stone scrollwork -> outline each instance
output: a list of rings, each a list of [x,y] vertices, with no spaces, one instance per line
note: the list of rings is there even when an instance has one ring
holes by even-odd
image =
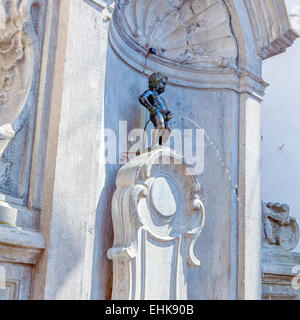
[[[36,93],[36,85],[38,76],[40,49],[42,40],[41,23],[44,12],[44,0],[2,0],[0,3],[0,101],[0,157],[9,142],[21,128],[27,120],[34,103],[34,97]]]
[[[131,300],[150,299],[187,299],[187,281],[188,273],[191,267],[199,266],[200,262],[194,254],[194,244],[202,230],[205,218],[204,208],[199,196],[201,188],[192,173],[184,163],[183,159],[166,147],[161,147],[156,150],[134,158],[121,168],[117,176],[117,189],[114,194],[112,202],[112,214],[114,230],[114,245],[108,252],[108,257],[113,260],[114,275],[113,288],[113,299]]]
[[[299,228],[295,218],[291,217],[289,213],[290,210],[288,205],[284,204],[274,203],[263,204],[262,211],[263,224],[264,232],[264,236],[267,244],[272,245],[276,245],[281,247],[287,250],[293,250],[297,246],[299,239]]]

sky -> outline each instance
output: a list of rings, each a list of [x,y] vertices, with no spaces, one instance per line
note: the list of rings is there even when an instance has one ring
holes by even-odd
[[[288,48],[286,52],[277,56],[271,58],[263,62],[263,79],[270,84],[266,91],[262,107],[262,200],[265,202],[274,202],[285,203],[290,206],[290,215],[296,218],[300,226],[300,40],[298,39],[291,48]],[[300,0],[286,0],[288,11],[296,10],[300,13]],[[300,19],[293,23],[300,33]],[[295,250],[300,253],[300,242]]]

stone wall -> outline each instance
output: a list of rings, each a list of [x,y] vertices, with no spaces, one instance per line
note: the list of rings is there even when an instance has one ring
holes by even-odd
[[[121,165],[119,161],[128,132],[135,128],[143,128],[147,115],[138,102],[138,96],[147,89],[147,78],[153,71],[161,71],[170,76],[165,97],[175,116],[173,125],[178,131],[199,129],[199,143],[193,142],[188,154],[199,160],[198,176],[203,187],[203,200],[207,216],[206,225],[195,246],[195,252],[202,262],[201,266],[192,270],[187,281],[188,299],[259,299],[261,295],[260,260],[261,203],[260,196],[260,104],[266,85],[261,76],[262,60],[283,52],[298,36],[290,27],[283,1],[265,1],[262,8],[255,0],[149,1],[146,11],[142,0],[135,1],[65,0],[44,1],[40,0],[5,1],[0,4],[0,51],[8,57],[0,61],[1,70],[5,77],[0,78],[0,206],[1,235],[0,262],[6,271],[8,290],[4,291],[3,298],[28,299],[107,299],[111,298],[112,264],[107,258],[107,250],[112,247],[114,237],[111,216],[111,199],[116,187],[116,175]],[[107,132],[114,132],[117,153],[115,164],[105,162]],[[157,55],[148,55],[151,47],[155,49]]]

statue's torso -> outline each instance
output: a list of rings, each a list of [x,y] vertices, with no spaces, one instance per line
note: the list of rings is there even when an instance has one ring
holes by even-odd
[[[167,106],[165,101],[157,92],[153,91],[149,91],[148,94],[149,94],[148,99],[151,104],[157,109],[163,113],[166,113],[167,111]]]

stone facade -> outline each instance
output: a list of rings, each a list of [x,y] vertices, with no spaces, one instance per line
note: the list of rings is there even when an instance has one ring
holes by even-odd
[[[118,158],[135,139],[131,130],[144,127],[147,114],[138,104],[138,97],[147,84],[147,76],[156,71],[164,72],[169,78],[165,96],[174,115],[174,136],[182,145],[176,153],[184,156],[194,170],[191,176],[182,175],[170,165],[163,169],[180,184],[174,192],[181,196],[190,194],[193,181],[200,180],[204,191],[203,199],[194,191],[194,198],[184,201],[177,197],[166,197],[167,205],[160,200],[159,193],[168,190],[164,181],[155,183],[151,209],[136,210],[146,216],[148,211],[175,210],[180,203],[194,202],[195,214],[190,216],[182,209],[178,215],[182,221],[182,228],[177,229],[178,223],[170,224],[171,238],[166,257],[162,256],[161,243],[145,243],[157,254],[159,262],[168,265],[175,241],[194,248],[178,255],[182,268],[178,273],[178,292],[165,286],[144,291],[145,295],[128,295],[127,289],[125,298],[164,297],[171,299],[182,297],[189,299],[258,299],[262,298],[261,259],[261,221],[260,160],[261,127],[260,104],[267,84],[262,80],[262,60],[284,52],[299,35],[291,28],[283,0],[224,0],[103,1],[99,0],[3,0],[0,4],[0,183],[0,263],[6,275],[6,290],[0,291],[2,299],[111,299],[111,282],[116,286],[121,273],[129,279],[128,266],[120,271],[121,259],[116,258],[118,238],[112,231],[120,229],[120,219],[133,214],[125,209],[130,199],[120,198],[120,184],[125,183],[127,188],[136,187],[137,181],[127,180],[120,174],[143,159],[130,160],[123,167]],[[132,220],[121,232],[135,237],[138,231]],[[196,131],[196,140],[187,148],[183,138]],[[117,150],[114,163],[106,160],[108,154],[113,146]],[[203,205],[205,209],[206,221],[202,231]],[[155,49],[156,55],[148,53],[150,48]],[[197,233],[189,233],[194,227],[195,222]],[[112,297],[120,297],[115,289]],[[158,237],[167,235],[158,230]],[[196,256],[202,261],[199,267]]]

